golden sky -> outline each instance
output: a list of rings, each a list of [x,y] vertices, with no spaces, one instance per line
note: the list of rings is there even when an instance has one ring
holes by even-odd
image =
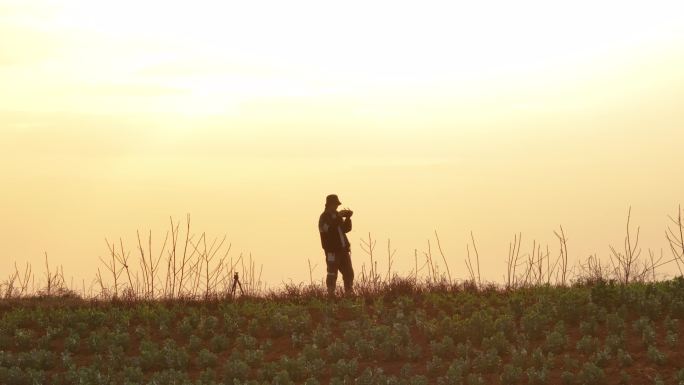
[[[327,193],[337,193],[344,204],[354,209],[353,260],[358,271],[365,258],[357,243],[371,231],[383,243],[390,237],[397,250],[397,271],[412,268],[414,249],[423,251],[436,228],[456,276],[465,277],[464,251],[471,229],[478,240],[485,279],[500,280],[510,238],[522,231],[524,252],[535,239],[557,250],[553,230],[562,224],[569,235],[570,258],[579,259],[594,253],[607,259],[610,245],[622,246],[625,217],[631,204],[634,225],[640,225],[644,250],[668,250],[664,235],[668,214],[674,215],[684,196],[682,145],[684,141],[684,3],[679,1],[357,2],[285,1],[213,2],[0,0],[0,144],[2,277],[9,275],[15,262],[31,261],[39,271],[44,252],[78,282],[91,279],[107,250],[103,239],[123,237],[133,250],[136,228],[163,236],[170,216],[179,219],[191,212],[194,230],[214,236],[228,234],[236,254],[251,252],[264,267],[264,278],[271,284],[308,279],[307,258],[318,265],[316,274],[325,275],[316,224]]]

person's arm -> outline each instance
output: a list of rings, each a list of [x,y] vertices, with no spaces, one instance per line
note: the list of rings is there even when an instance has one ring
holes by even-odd
[[[325,219],[324,215],[321,215],[319,219],[319,230],[321,241],[322,248],[327,251],[330,247],[330,242],[329,238],[330,230],[330,226]]]

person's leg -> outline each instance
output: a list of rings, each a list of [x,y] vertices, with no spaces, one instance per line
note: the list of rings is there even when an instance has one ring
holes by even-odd
[[[326,263],[327,269],[326,284],[329,295],[334,295],[335,288],[336,284],[338,267],[338,258],[336,253],[328,252],[326,254]]]
[[[341,252],[338,264],[340,272],[342,273],[344,284],[346,294],[351,294],[353,289],[354,272],[351,260],[350,252]]]

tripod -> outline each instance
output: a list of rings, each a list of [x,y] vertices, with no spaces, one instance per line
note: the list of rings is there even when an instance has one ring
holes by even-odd
[[[240,290],[241,295],[244,295],[244,292],[240,282],[238,272],[235,272],[233,278],[233,283],[232,287],[231,294],[233,297],[235,296],[236,286],[238,286]]]

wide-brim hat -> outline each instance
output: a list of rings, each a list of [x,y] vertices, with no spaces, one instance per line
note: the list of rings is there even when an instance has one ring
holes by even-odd
[[[335,204],[340,205],[342,204],[339,200],[338,196],[335,194],[331,194],[326,197],[326,205],[331,205]]]

